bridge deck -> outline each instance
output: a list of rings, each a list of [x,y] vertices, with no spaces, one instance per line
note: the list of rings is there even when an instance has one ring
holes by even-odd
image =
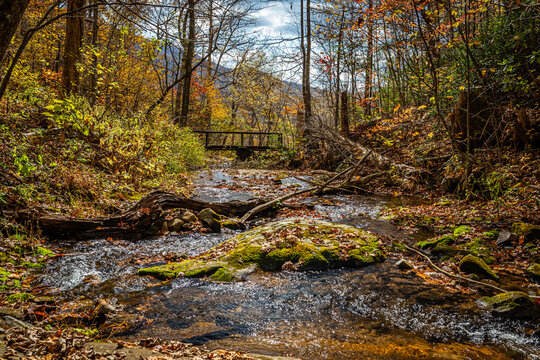
[[[273,132],[252,132],[230,131],[213,131],[195,130],[194,132],[204,136],[204,140],[205,148],[209,150],[238,150],[242,149],[254,151],[276,150],[283,146],[283,137],[281,133]]]

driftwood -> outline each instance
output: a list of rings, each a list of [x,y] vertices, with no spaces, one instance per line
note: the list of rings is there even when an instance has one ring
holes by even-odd
[[[426,175],[426,171],[406,164],[396,163],[389,158],[347,138],[340,133],[326,125],[323,121],[319,121],[317,125],[310,134],[310,141],[321,146],[326,147],[326,153],[333,154],[340,154],[342,159],[354,166],[354,159],[360,156],[365,157],[365,163],[372,168],[376,168],[384,170],[394,168],[400,172],[404,177],[416,176],[420,175],[422,176]],[[313,146],[319,153],[321,149],[314,145]],[[313,157],[320,159],[320,153]]]
[[[244,223],[248,220],[254,215],[270,208],[277,204],[299,195],[311,192],[314,194],[319,194],[323,193],[326,188],[333,189],[345,190],[342,186],[336,187],[331,185],[333,182],[346,175],[350,172],[358,169],[362,162],[365,161],[370,152],[364,156],[355,164],[335,175],[325,182],[321,184],[316,184],[315,186],[304,189],[288,194],[282,196],[257,206],[247,212],[240,220],[241,223]],[[308,183],[313,183],[313,182],[300,179],[301,181],[305,181]]]
[[[30,222],[38,226],[48,238],[68,238],[72,237],[83,238],[113,237],[124,238],[139,237],[154,235],[162,229],[155,229],[155,223],[162,219],[164,210],[183,208],[195,211],[199,211],[205,208],[210,208],[220,214],[231,216],[238,216],[261,204],[265,200],[257,199],[245,201],[233,201],[225,203],[214,203],[185,197],[162,191],[153,191],[141,199],[138,203],[128,210],[122,213],[108,217],[88,218],[75,218],[62,214],[52,214],[40,209],[26,209],[16,213],[15,218],[20,222]]]

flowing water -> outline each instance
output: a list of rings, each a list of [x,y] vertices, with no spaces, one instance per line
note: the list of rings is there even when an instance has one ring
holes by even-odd
[[[178,340],[214,348],[224,348],[273,355],[291,355],[306,359],[510,359],[521,358],[540,359],[540,332],[536,323],[504,320],[476,310],[473,301],[465,296],[444,291],[426,283],[416,275],[398,270],[390,259],[383,263],[356,270],[346,269],[318,272],[256,272],[244,282],[229,284],[218,284],[195,279],[177,279],[160,285],[155,279],[136,276],[136,269],[158,263],[154,259],[183,254],[195,255],[235,235],[232,230],[218,234],[183,234],[133,242],[98,240],[58,245],[67,254],[48,266],[42,277],[43,282],[65,295],[68,300],[82,294],[94,299],[106,297],[129,312],[142,314],[150,322],[127,337],[158,337]],[[384,207],[404,205],[419,200],[366,196],[326,196],[315,205],[311,216],[349,224],[395,238],[423,239],[431,234],[425,233],[409,234],[384,221],[377,220],[377,213]],[[265,175],[250,173],[231,174],[221,171],[200,173],[196,183],[196,196],[211,201],[245,200],[268,190]],[[307,186],[293,178],[283,180],[282,188]]]

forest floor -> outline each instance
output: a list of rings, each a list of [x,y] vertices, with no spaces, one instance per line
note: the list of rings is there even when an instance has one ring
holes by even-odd
[[[492,267],[495,272],[524,279],[521,283],[512,282],[502,285],[508,289],[524,290],[535,296],[540,295],[538,280],[526,270],[532,264],[538,261],[540,243],[537,235],[521,232],[518,224],[523,223],[538,226],[540,221],[539,192],[540,162],[537,151],[518,151],[506,149],[503,156],[495,149],[479,152],[475,160],[469,199],[462,199],[443,189],[443,179],[458,179],[464,170],[457,165],[458,159],[446,156],[450,145],[430,132],[416,135],[412,130],[389,143],[389,134],[395,133],[395,124],[385,130],[357,129],[355,136],[398,162],[425,167],[435,178],[425,182],[406,182],[397,175],[377,179],[364,186],[365,193],[382,194],[397,198],[415,196],[421,200],[413,205],[395,207],[381,211],[380,218],[391,222],[401,229],[411,232],[427,230],[433,234],[433,241],[450,234],[454,239],[449,252],[469,251],[485,259],[493,257]],[[42,141],[28,134],[33,129],[31,124],[14,134],[13,129],[2,128],[0,154],[3,169],[0,193],[0,209],[3,215],[18,209],[38,207],[76,217],[106,215],[126,209],[155,186],[175,193],[188,194],[193,190],[187,175],[160,176],[163,182],[152,181],[145,177],[99,170],[90,162],[81,159],[90,157],[88,148],[79,149],[77,145],[85,143],[86,139],[73,139],[67,142]],[[234,352],[212,352],[178,343],[149,340],[137,343],[117,342],[103,351],[87,344],[98,335],[87,328],[74,329],[63,321],[50,321],[62,318],[57,305],[34,280],[34,272],[59,255],[47,250],[47,240],[42,237],[37,229],[13,222],[8,216],[1,216],[0,258],[1,264],[0,312],[1,318],[0,357],[19,359],[54,352],[58,358],[100,358],[99,350],[110,354],[119,354],[130,348],[134,354],[151,350],[155,356],[161,355],[176,358],[250,358]],[[445,286],[448,290],[474,294],[480,291],[477,285],[465,283],[432,271],[425,258],[396,245],[394,239],[382,237],[387,252],[395,259],[405,258],[414,268],[417,274],[430,284]],[[261,174],[259,183],[251,181],[248,185],[226,184],[222,186],[232,192],[260,190],[260,195],[271,197],[283,194],[284,190],[279,184],[279,179],[291,176],[289,171],[273,171],[249,170]],[[314,209],[301,205],[282,207],[274,217],[311,217]],[[93,304],[84,310],[78,309],[78,317],[93,321],[100,317],[103,304]],[[442,261],[438,265],[449,272],[462,275],[457,264],[457,255]],[[517,234],[501,246],[497,245],[498,235],[502,230]],[[45,156],[50,163],[61,149],[63,153],[62,160],[52,166],[43,166]],[[292,175],[316,177],[310,170],[296,172]],[[363,168],[358,175],[369,175],[374,169]],[[297,205],[306,195],[290,201],[289,205]],[[17,136],[26,138],[24,143],[15,141]],[[451,183],[446,190],[457,190]]]

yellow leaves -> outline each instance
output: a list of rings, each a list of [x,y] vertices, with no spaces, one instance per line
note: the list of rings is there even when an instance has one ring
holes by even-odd
[[[465,87],[464,86],[460,86],[459,89],[461,91],[465,90]]]
[[[428,137],[429,138],[433,138],[434,134],[435,133],[431,132],[427,135]]]
[[[427,108],[427,106],[426,105],[422,105],[418,107],[418,110],[423,110]]]
[[[393,112],[395,113],[400,109],[401,105],[400,104],[396,104],[398,105],[394,108]]]

